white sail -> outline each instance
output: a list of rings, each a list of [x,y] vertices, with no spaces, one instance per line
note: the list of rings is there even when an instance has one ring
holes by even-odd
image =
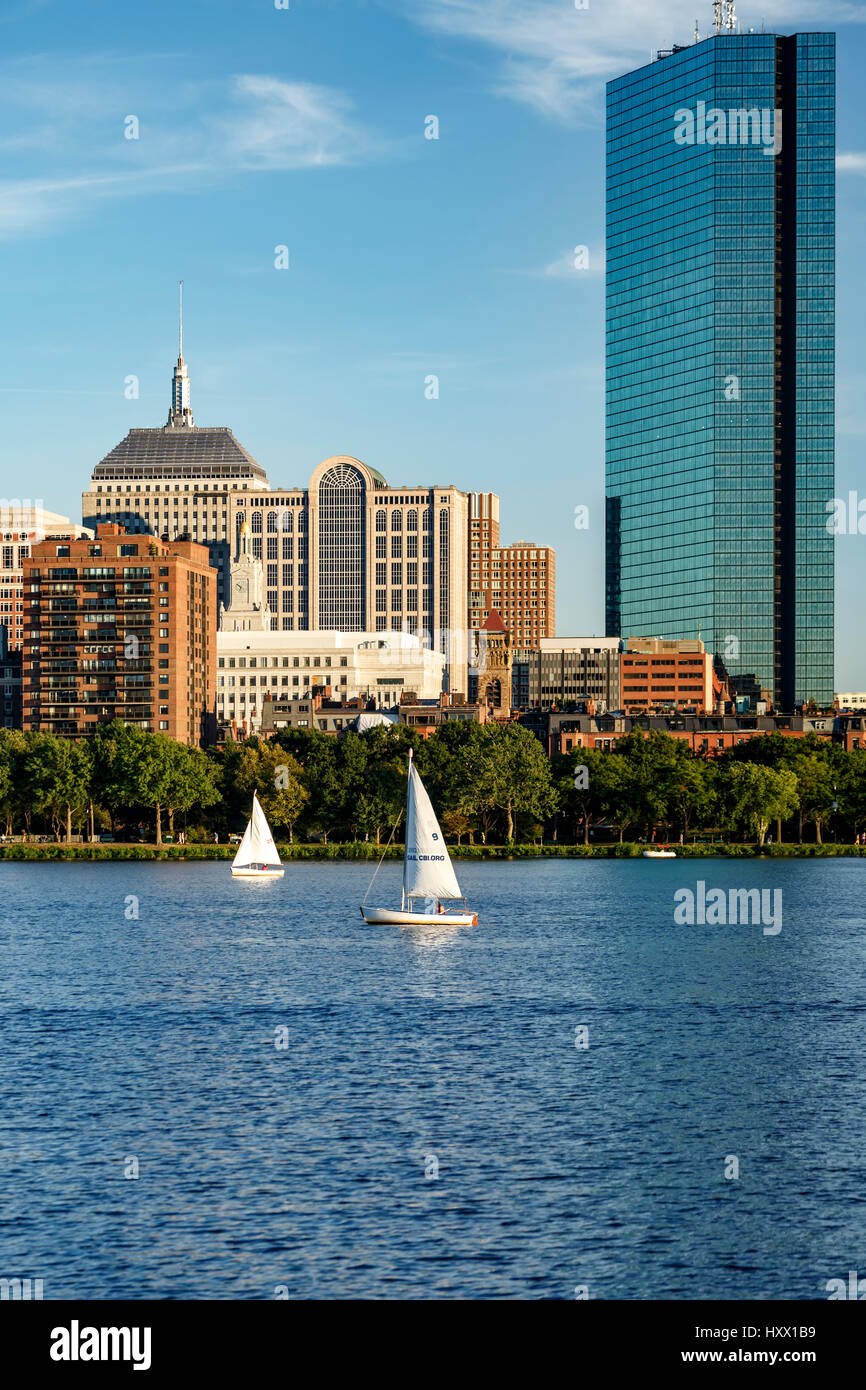
[[[427,793],[413,764],[410,760],[407,797],[403,887],[405,898],[460,899],[462,895],[439,824]]]
[[[238,868],[253,864],[263,864],[269,867],[281,867],[281,862],[266,817],[255,793],[254,792],[251,816],[233,862],[233,867]]]

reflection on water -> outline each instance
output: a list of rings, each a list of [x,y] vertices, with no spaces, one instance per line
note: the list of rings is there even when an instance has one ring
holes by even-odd
[[[866,996],[865,864],[859,861],[574,861],[461,864],[460,877],[479,925],[367,926],[357,911],[369,881],[368,864],[287,864],[284,880],[232,880],[224,864],[0,864],[0,1025],[3,1029],[0,1272],[44,1278],[45,1298],[270,1298],[281,1284],[295,1297],[571,1297],[578,1283],[600,1298],[824,1298],[826,1282],[863,1263],[864,1052],[858,1045]],[[783,888],[784,929],[774,938],[750,927],[676,926],[673,893],[701,878],[719,888]],[[385,864],[376,885],[384,901],[399,901],[400,865]],[[139,920],[125,920],[127,895],[139,897]],[[725,1179],[727,1156],[739,1157],[739,1179]],[[138,1179],[124,1177],[129,1156],[138,1158]]]

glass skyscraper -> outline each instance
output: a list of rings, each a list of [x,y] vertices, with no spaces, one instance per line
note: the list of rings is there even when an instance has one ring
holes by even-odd
[[[607,84],[607,274],[606,621],[608,635],[702,638],[733,676],[755,675],[781,709],[811,699],[829,705],[833,698],[833,538],[827,529],[827,504],[834,495],[834,34],[723,33],[659,55],[658,60]]]

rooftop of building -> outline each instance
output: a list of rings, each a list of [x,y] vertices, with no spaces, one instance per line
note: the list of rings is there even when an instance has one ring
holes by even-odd
[[[241,444],[228,427],[205,427],[193,426],[181,428],[170,426],[132,429],[93,469],[93,480],[132,476],[161,478],[188,476],[243,477],[253,479],[264,487],[270,486],[265,471]]]
[[[419,635],[400,631],[357,631],[347,632],[328,629],[283,631],[279,629],[256,631],[240,629],[220,629],[217,634],[218,647],[222,650],[249,651],[253,653],[281,649],[290,650],[310,650],[355,652],[359,650],[369,652],[372,658],[378,653],[428,653],[431,658],[445,660],[443,654],[421,644]]]
[[[606,650],[619,651],[621,642],[619,637],[598,636],[578,637],[543,637],[538,639],[538,650],[543,653],[562,651],[591,650]]]

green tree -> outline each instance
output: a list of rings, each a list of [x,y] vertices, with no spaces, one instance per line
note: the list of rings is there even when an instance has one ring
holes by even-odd
[[[577,748],[566,754],[555,754],[551,760],[551,777],[561,815],[573,822],[574,842],[577,842],[578,828],[582,826],[582,840],[585,846],[589,844],[589,831],[592,820],[599,820],[603,813],[604,793],[606,782],[604,763],[611,756],[593,748]]]
[[[794,813],[798,805],[797,780],[791,769],[776,770],[753,763],[732,762],[719,769],[719,787],[721,800],[728,822],[732,828],[752,830],[757,834],[759,845],[763,847],[770,821],[775,818],[786,819]]]
[[[675,758],[669,785],[669,803],[675,812],[682,828],[684,841],[688,836],[689,830],[706,822],[714,802],[712,779],[706,761],[690,754],[680,742]]]
[[[828,761],[822,754],[822,750],[799,747],[792,763],[798,786],[798,843],[803,844],[803,820],[810,820],[814,823],[817,843],[822,843],[821,826],[831,816],[834,797],[832,771]]]
[[[0,814],[3,818],[7,837],[13,833],[15,815],[22,810],[22,791],[24,783],[24,770],[27,752],[26,736],[20,731],[3,729],[0,732]]]
[[[515,815],[524,813],[543,821],[552,814],[556,805],[556,797],[551,781],[550,764],[538,739],[527,729],[517,723],[481,725],[482,736],[480,742],[483,766],[482,795],[487,805],[504,814],[506,843],[511,843],[514,838]]]
[[[73,814],[82,812],[89,801],[92,756],[86,743],[39,732],[26,735],[27,751],[24,780],[26,795],[32,810],[50,819],[58,843],[65,828],[66,843],[71,843]]]
[[[174,835],[174,819],[176,811],[187,815],[194,807],[206,808],[215,804],[220,800],[216,767],[201,749],[169,740],[170,746],[165,751],[166,769],[165,792],[170,834]]]

